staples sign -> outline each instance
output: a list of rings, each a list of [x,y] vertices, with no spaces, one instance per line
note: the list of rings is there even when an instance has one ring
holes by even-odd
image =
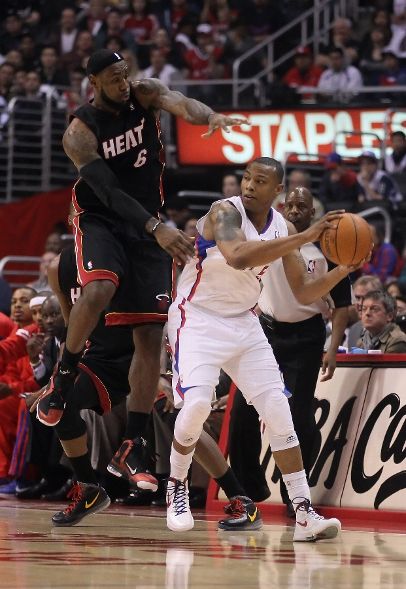
[[[379,139],[384,139],[384,122],[387,110],[383,109],[366,109],[352,108],[344,110],[335,110],[331,109],[307,111],[303,110],[288,111],[236,112],[227,112],[232,116],[246,117],[251,124],[232,128],[229,133],[222,130],[217,132],[209,138],[205,139],[201,137],[206,127],[189,125],[183,119],[177,118],[178,156],[180,164],[226,164],[243,165],[255,157],[268,156],[284,161],[290,153],[321,154],[329,153],[337,133],[341,133],[337,138],[337,152],[346,157],[357,157],[362,149],[373,149],[379,147]],[[402,130],[406,132],[406,112],[397,112],[389,115],[388,131]],[[366,133],[361,136],[345,136],[341,132],[355,132]]]

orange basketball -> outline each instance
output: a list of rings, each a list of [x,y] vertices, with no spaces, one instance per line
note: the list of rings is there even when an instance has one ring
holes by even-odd
[[[362,261],[368,254],[372,246],[372,237],[370,228],[368,224],[363,218],[358,215],[350,213],[344,213],[341,218],[332,221],[334,227],[325,229],[322,234],[320,240],[320,246],[322,251],[326,258],[336,264],[351,265],[355,265]]]

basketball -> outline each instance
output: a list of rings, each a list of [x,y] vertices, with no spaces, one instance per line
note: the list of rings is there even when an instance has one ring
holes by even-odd
[[[322,234],[320,240],[320,246],[323,253],[327,259],[336,264],[351,265],[355,265],[361,262],[368,254],[372,246],[372,237],[370,228],[368,224],[363,218],[358,215],[350,213],[344,213],[341,218],[332,221],[334,227],[325,229]]]

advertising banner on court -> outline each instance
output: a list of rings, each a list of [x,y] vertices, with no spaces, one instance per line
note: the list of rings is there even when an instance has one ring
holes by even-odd
[[[357,135],[349,136],[341,135],[337,137],[338,151],[344,157],[357,157],[362,150],[375,150],[378,156],[379,141],[384,138],[384,123],[387,116],[389,133],[396,130],[406,130],[406,112],[389,112],[383,108],[344,108],[337,109],[246,111],[229,111],[225,114],[247,118],[250,124],[232,128],[229,133],[222,131],[217,132],[207,139],[201,137],[206,127],[190,125],[178,116],[177,120],[177,142],[179,163],[183,165],[202,165],[206,164],[242,166],[254,158],[264,156],[273,157],[284,162],[290,153],[322,155],[330,153],[337,132],[363,132],[361,136]],[[308,155],[302,158],[308,160]]]

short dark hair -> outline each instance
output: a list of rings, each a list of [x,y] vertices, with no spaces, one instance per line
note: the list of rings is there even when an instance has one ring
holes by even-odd
[[[394,137],[401,137],[404,141],[406,138],[406,136],[404,132],[399,130],[400,131],[394,131],[391,135],[392,140]]]
[[[284,169],[281,163],[277,160],[273,158],[267,157],[259,157],[251,161],[248,165],[254,164],[255,163],[267,166],[268,167],[272,167],[276,173],[278,178],[279,182],[282,182],[284,177]]]
[[[331,47],[329,51],[329,54],[333,53],[337,53],[341,55],[343,58],[344,54],[343,49],[339,47]]]
[[[363,303],[366,299],[370,299],[382,303],[385,309],[386,313],[392,314],[394,318],[396,314],[396,300],[390,295],[386,292],[381,290],[374,290],[367,292],[363,299]]]
[[[28,290],[31,292],[32,296],[33,297],[37,295],[37,291],[33,288],[31,286],[25,285],[19,285],[21,286],[17,286],[13,291],[14,294],[17,290],[23,290],[21,289]]]

